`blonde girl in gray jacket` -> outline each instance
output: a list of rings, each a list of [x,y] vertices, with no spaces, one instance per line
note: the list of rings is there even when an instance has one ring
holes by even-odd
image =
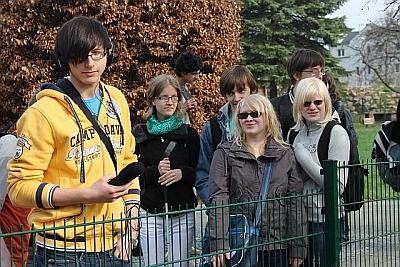
[[[272,171],[267,195],[270,200],[262,211],[258,253],[258,266],[300,266],[306,254],[306,240],[302,237],[305,233],[306,221],[305,213],[301,198],[281,198],[289,195],[301,194],[303,187],[302,180],[298,174],[296,162],[292,151],[289,146],[282,141],[279,124],[272,106],[269,100],[263,96],[255,94],[244,98],[239,102],[237,110],[234,116],[235,120],[236,139],[219,145],[214,154],[210,169],[209,190],[209,202],[216,205],[249,201],[258,197],[264,174],[264,168],[267,161],[272,163]],[[218,256],[213,257],[213,266],[223,266],[230,257],[230,253],[223,253],[229,250],[229,230],[228,226],[229,214],[240,212],[250,218],[254,218],[255,209],[246,203],[230,210],[218,208],[210,210],[210,242],[211,252],[220,252]],[[292,241],[282,241],[288,237],[292,237]]]
[[[306,266],[314,266],[321,267],[326,266],[324,262],[326,249],[327,249],[323,234],[317,234],[325,231],[324,198],[322,192],[324,185],[324,177],[321,173],[322,167],[318,155],[318,143],[325,126],[332,120],[332,105],[330,96],[327,87],[320,79],[314,78],[307,78],[298,82],[296,87],[293,110],[293,114],[296,124],[292,129],[298,133],[293,142],[293,148],[296,159],[304,172],[304,194],[308,194],[305,200],[305,204],[308,220],[308,229],[311,236],[309,241],[310,245],[309,253]],[[340,162],[348,162],[350,151],[350,143],[348,135],[346,131],[342,126],[338,124],[332,127],[328,152],[328,159]],[[342,194],[347,180],[347,170],[341,168],[338,172],[338,183],[339,193]],[[340,214],[344,217],[344,211],[342,207]]]

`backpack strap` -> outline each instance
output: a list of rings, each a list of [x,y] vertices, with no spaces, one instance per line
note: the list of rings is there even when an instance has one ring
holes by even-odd
[[[222,137],[222,131],[219,125],[218,121],[217,116],[214,116],[210,121],[210,130],[211,128],[212,141],[213,151],[215,151],[218,145],[221,141]]]
[[[337,121],[333,120],[331,121],[329,121],[325,126],[318,142],[318,156],[321,166],[323,161],[328,159],[328,153],[331,134],[332,129],[334,126],[339,124]]]
[[[288,141],[290,145],[293,145],[294,141],[297,136],[299,132],[297,132],[299,131],[289,130],[288,135]]]
[[[268,159],[265,164],[263,176],[262,184],[259,195],[259,200],[256,206],[255,222],[255,226],[259,228],[261,221],[262,210],[264,210],[266,205],[267,204],[265,200],[267,200],[270,182],[272,171],[272,162]]]
[[[381,128],[376,135],[373,142],[373,149],[372,158],[374,159],[381,158],[386,158],[388,149],[390,145],[391,138],[393,126],[393,122],[389,122],[387,121],[382,124]]]
[[[98,133],[100,138],[103,142],[112,160],[115,170],[116,174],[118,174],[117,166],[117,162],[114,149],[110,140],[106,133],[102,130],[97,122],[82,100],[81,96],[74,86],[69,80],[64,78],[58,81],[57,84],[65,93],[67,95],[76,103],[86,116],[91,123],[93,127]]]

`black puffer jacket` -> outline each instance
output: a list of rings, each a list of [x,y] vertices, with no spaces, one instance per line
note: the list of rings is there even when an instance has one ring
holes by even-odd
[[[167,199],[169,211],[173,211],[196,207],[197,203],[196,197],[193,190],[196,174],[195,172],[198,160],[199,150],[199,136],[195,129],[186,124],[183,125],[175,131],[160,135],[151,135],[148,131],[146,125],[140,124],[134,129],[133,133],[137,143],[135,153],[139,156],[138,160],[146,166],[144,174],[140,177],[141,195],[141,207],[151,213],[158,213],[163,211],[165,204],[165,197],[164,190],[167,190]],[[167,187],[161,186],[158,182],[160,175],[158,168],[158,164],[163,158],[163,153],[171,140],[178,142],[169,157],[171,164],[171,169],[181,169],[183,178],[179,181]]]

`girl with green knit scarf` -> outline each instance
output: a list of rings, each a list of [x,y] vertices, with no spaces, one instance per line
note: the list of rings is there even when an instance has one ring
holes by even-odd
[[[140,213],[141,217],[140,241],[145,263],[145,266],[173,261],[179,261],[172,266],[189,266],[184,260],[189,257],[194,236],[194,213],[192,209],[196,207],[197,201],[193,189],[195,181],[195,172],[197,164],[199,151],[199,134],[189,125],[184,123],[183,119],[186,115],[182,103],[182,98],[177,81],[171,75],[159,75],[151,80],[147,92],[148,108],[146,124],[139,125],[133,130],[137,144],[136,151],[140,161],[145,165],[145,173],[140,177],[141,193]],[[167,208],[169,212],[179,212],[168,216],[158,214],[164,212]],[[166,254],[169,258],[165,259]]]

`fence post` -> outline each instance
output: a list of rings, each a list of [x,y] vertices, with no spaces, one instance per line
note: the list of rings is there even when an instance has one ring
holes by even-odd
[[[339,255],[340,251],[339,236],[340,230],[338,216],[338,184],[337,169],[338,169],[336,160],[328,160],[323,162],[324,186],[325,209],[326,211],[325,217],[326,229],[325,228],[326,254],[326,266],[331,267],[335,267],[339,266]]]

